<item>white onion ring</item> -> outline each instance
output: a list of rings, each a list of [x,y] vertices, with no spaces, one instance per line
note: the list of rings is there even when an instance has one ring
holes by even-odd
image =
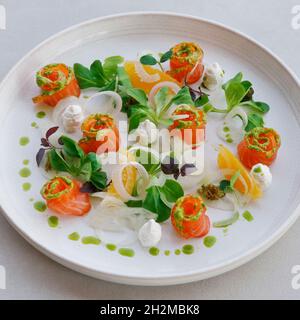
[[[124,169],[128,166],[132,166],[136,168],[141,177],[143,181],[145,187],[149,182],[149,177],[148,173],[144,167],[140,164],[137,162],[127,162],[129,163],[122,164],[116,168],[117,169],[113,171],[112,176],[112,181],[115,188],[117,192],[121,197],[124,201],[134,200],[138,200],[142,199],[142,195],[137,196],[133,196],[128,193],[123,183],[122,174]]]
[[[159,74],[155,74],[151,75],[146,72],[142,64],[138,61],[134,62],[135,67],[135,71],[138,76],[142,82],[151,83],[156,82],[160,80],[160,76]]]
[[[164,88],[162,87],[167,87],[172,90],[176,95],[180,89],[180,88],[176,83],[169,81],[162,81],[154,86],[151,90],[149,94],[149,101],[152,107],[153,106],[154,108],[155,104],[154,98],[159,89]]]
[[[105,112],[103,113],[108,113],[114,115],[116,115],[120,113],[122,108],[122,99],[120,96],[120,95],[113,91],[101,91],[103,92],[98,92],[89,97],[85,102],[84,107],[84,111],[87,113],[101,113],[101,109],[98,110],[99,105],[95,111],[89,112],[89,109],[93,109],[91,108],[93,107],[89,106],[94,98],[102,96],[107,96],[111,97],[116,104],[114,108],[112,105],[112,109],[111,112]]]

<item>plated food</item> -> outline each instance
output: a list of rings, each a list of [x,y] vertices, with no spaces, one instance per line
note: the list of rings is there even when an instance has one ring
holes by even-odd
[[[218,241],[211,233],[214,228],[226,229],[237,222],[242,215],[249,222],[255,218],[249,211],[249,203],[264,201],[264,193],[272,190],[272,164],[276,159],[281,145],[280,134],[268,124],[265,128],[264,115],[271,110],[267,103],[255,100],[254,86],[249,80],[245,80],[241,72],[227,77],[226,68],[217,62],[207,65],[201,44],[181,41],[163,53],[140,55],[137,60],[126,61],[120,56],[107,57],[104,61],[96,60],[88,67],[76,62],[71,67],[61,62],[46,65],[36,73],[36,83],[42,92],[32,100],[42,110],[45,105],[52,108],[46,115],[52,125],[45,129],[36,153],[36,170],[40,170],[45,178],[45,182],[41,189],[41,195],[44,200],[39,206],[50,211],[52,220],[48,222],[51,227],[57,226],[60,217],[68,215],[71,219],[83,219],[96,233],[92,236],[82,238],[82,242],[94,244],[104,243],[111,248],[120,247],[120,254],[130,257],[135,254],[128,244],[129,234],[131,243],[138,243],[152,255],[158,255],[160,244],[164,242],[165,232],[170,232],[182,242],[194,238],[210,248]],[[219,140],[219,145],[212,145],[206,135],[206,129],[211,123],[217,123],[215,135]],[[126,241],[110,244],[105,238],[106,233],[124,234]],[[206,163],[205,151],[208,147],[215,150],[214,167]],[[194,252],[193,245],[186,245],[181,249],[186,255]],[[80,239],[80,234],[74,233],[67,238],[74,241]],[[216,218],[215,211],[223,212],[223,219]],[[218,95],[224,99],[225,105],[217,102]],[[168,229],[161,228],[167,224],[173,227]],[[169,255],[170,251],[166,250],[164,255]]]

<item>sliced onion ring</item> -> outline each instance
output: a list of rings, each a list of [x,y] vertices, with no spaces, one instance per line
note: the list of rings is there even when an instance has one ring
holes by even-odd
[[[137,162],[127,162],[129,163],[122,164],[116,168],[112,174],[112,181],[115,188],[117,192],[121,197],[124,201],[134,200],[138,200],[142,199],[143,195],[141,194],[138,196],[133,196],[128,193],[123,183],[123,176],[122,174],[124,169],[128,166],[132,166],[136,168],[139,174],[143,181],[144,190],[145,189],[149,182],[149,176],[146,170],[142,165]]]
[[[108,113],[114,115],[116,115],[120,113],[122,108],[122,99],[119,94],[113,91],[101,91],[103,92],[98,92],[89,97],[86,101],[84,105],[84,111],[87,113]],[[101,111],[101,107],[97,105],[96,109],[93,110],[92,102],[96,97],[100,97],[101,96],[106,96],[111,97],[116,106],[112,103],[112,108],[110,112],[106,111],[105,112]]]
[[[152,74],[152,75],[146,72],[142,64],[138,61],[137,61],[135,62],[134,62],[136,74],[137,74],[141,81],[147,83],[151,83],[156,82],[160,80],[160,75],[156,73],[157,74]]]
[[[162,81],[154,86],[151,90],[149,94],[149,101],[152,107],[153,106],[154,108],[155,104],[154,98],[159,89],[164,88],[162,87],[167,87],[172,90],[176,95],[180,89],[180,85],[179,87],[176,83],[169,81]]]

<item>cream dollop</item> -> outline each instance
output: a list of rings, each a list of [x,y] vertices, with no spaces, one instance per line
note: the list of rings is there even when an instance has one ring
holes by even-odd
[[[72,133],[76,131],[76,130],[81,124],[84,118],[83,110],[82,110],[81,106],[77,105],[69,105],[64,111],[62,114],[62,123],[65,131],[69,133]]]
[[[210,66],[205,69],[205,71],[203,79],[203,86],[209,90],[214,90],[218,88],[223,83],[224,73],[224,72],[220,65],[216,62]]]
[[[259,163],[255,165],[252,168],[250,173],[259,184],[263,190],[265,190],[270,187],[270,186],[272,182],[272,175],[270,170],[268,166],[267,166],[263,164]]]
[[[142,245],[142,246],[147,247],[151,247],[157,245],[158,243],[161,239],[162,232],[160,224],[154,221],[156,220],[152,219],[151,219],[143,225],[140,229],[138,233],[138,238]]]
[[[155,124],[149,120],[147,119],[139,124],[138,128],[136,129],[135,134],[137,136],[138,140],[139,143],[144,146],[148,146],[148,145],[153,143],[157,140],[158,136],[158,130]]]

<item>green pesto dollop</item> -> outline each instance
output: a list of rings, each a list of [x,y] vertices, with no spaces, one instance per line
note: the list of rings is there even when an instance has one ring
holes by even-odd
[[[78,241],[80,238],[80,236],[78,232],[74,232],[68,235],[68,239],[74,241]]]
[[[31,127],[36,128],[38,128],[38,124],[36,122],[32,122],[31,125]]]
[[[152,247],[149,249],[149,253],[153,256],[158,256],[160,251],[157,247]]]
[[[40,212],[44,212],[47,208],[47,206],[45,202],[41,201],[38,201],[34,203],[33,206],[36,210]]]
[[[204,245],[208,248],[210,248],[214,246],[217,240],[215,236],[208,236],[206,237],[205,237],[203,241]]]
[[[48,225],[52,228],[56,228],[58,226],[59,222],[59,220],[57,216],[50,216],[48,219]]]
[[[175,255],[180,255],[181,254],[181,250],[179,249],[177,249],[174,251]]]
[[[228,143],[232,143],[233,141],[233,139],[231,138],[227,138],[226,141]]]
[[[182,248],[182,252],[187,255],[193,254],[194,253],[194,249],[193,245],[187,244],[188,245],[184,245]]]
[[[128,257],[134,257],[135,253],[133,249],[125,248],[120,248],[118,251],[120,255]]]
[[[106,248],[111,251],[115,251],[117,249],[116,245],[112,244],[106,244]]]
[[[43,111],[40,111],[36,113],[36,117],[40,119],[44,118],[46,115],[47,114]]]
[[[101,242],[101,240],[96,237],[92,236],[85,236],[87,237],[83,237],[81,240],[82,243],[84,244],[88,244],[99,245]]]
[[[247,210],[241,215],[245,218],[243,219],[248,220],[246,221],[250,222],[254,220],[254,218],[251,213]]]
[[[24,159],[26,160],[22,160],[24,161],[22,162],[24,165],[28,165],[29,164],[29,160],[28,159]]]
[[[223,129],[224,132],[229,132],[230,130],[231,129],[227,126],[224,126]]]
[[[19,140],[19,144],[22,146],[26,146],[30,141],[30,139],[29,138],[24,136],[25,137],[21,137]]]
[[[167,257],[168,256],[171,254],[170,250],[165,250],[164,253]]]
[[[29,183],[23,183],[22,187],[23,191],[27,192],[28,191],[31,189],[31,184]]]
[[[27,168],[23,167],[25,168],[22,168],[19,172],[19,174],[22,178],[26,178],[30,176],[31,175],[31,171]]]

